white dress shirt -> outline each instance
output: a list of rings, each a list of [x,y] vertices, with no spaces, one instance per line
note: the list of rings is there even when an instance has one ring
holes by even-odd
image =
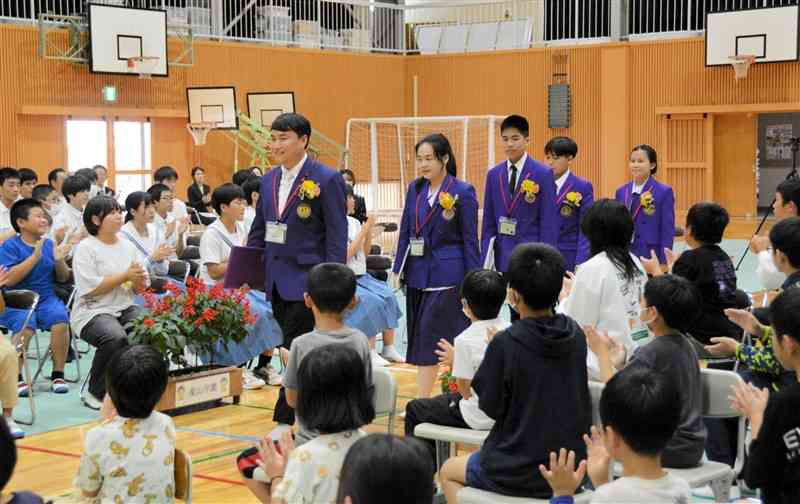
[[[570,174],[570,170],[568,169],[557,179],[555,180],[556,188],[557,189],[556,194],[560,193],[561,190]]]
[[[279,189],[279,206],[280,212],[282,215],[290,195],[292,187],[299,172],[306,161],[308,156],[305,154],[299,163],[290,169],[287,169],[283,166],[281,166],[282,174]]]
[[[515,190],[519,185],[521,178],[521,174],[527,160],[527,153],[523,153],[522,157],[515,163],[513,163],[509,160],[507,160],[507,167],[508,183],[510,186],[512,172],[511,168],[512,164],[517,167],[517,177],[515,186]]]
[[[639,194],[641,195],[645,187],[649,181],[649,176],[645,181],[645,182],[640,185],[635,184],[635,182],[633,183],[632,194]]]
[[[10,207],[6,207],[4,203],[0,202],[0,233],[7,232],[13,230],[10,218]]]

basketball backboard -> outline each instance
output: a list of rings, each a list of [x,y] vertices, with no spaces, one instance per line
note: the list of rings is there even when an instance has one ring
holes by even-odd
[[[93,73],[128,74],[138,74],[137,68],[129,66],[128,59],[133,58],[159,58],[149,74],[153,76],[168,77],[167,40],[167,16],[164,10],[145,9],[96,4],[89,4],[89,24],[91,53],[90,60],[90,68]]]
[[[238,129],[238,117],[236,105],[235,89],[232,85],[228,87],[192,87],[186,89],[189,120],[189,124],[212,123],[216,124],[215,129]]]
[[[787,6],[708,13],[706,21],[706,66],[730,65],[735,57],[754,56],[756,63],[797,61],[800,55],[798,49],[800,42],[798,31],[800,16],[800,6]]]
[[[263,127],[269,129],[274,119],[280,114],[290,112],[295,112],[294,92],[289,91],[287,92],[252,92],[247,94],[248,114],[252,120]]]

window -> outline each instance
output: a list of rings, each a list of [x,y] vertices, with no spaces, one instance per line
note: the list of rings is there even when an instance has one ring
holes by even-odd
[[[107,167],[107,132],[105,120],[80,120],[68,119],[66,124],[67,148],[67,168],[70,172],[100,164]]]
[[[152,184],[151,167],[151,130],[150,123],[146,121],[128,121],[115,121],[113,127],[115,162],[115,173],[113,184],[120,201],[124,201],[128,194],[137,191],[145,191]]]

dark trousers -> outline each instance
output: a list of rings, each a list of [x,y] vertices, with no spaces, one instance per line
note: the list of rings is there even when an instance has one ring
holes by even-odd
[[[312,331],[314,327],[314,320],[313,313],[305,306],[304,301],[296,301],[284,300],[280,295],[276,286],[273,286],[272,297],[272,307],[275,318],[282,331],[284,340],[281,348],[290,349],[291,343],[296,337]],[[274,410],[273,420],[282,424],[293,425],[295,420],[294,410],[288,404],[286,400],[285,389],[281,386]]]
[[[464,420],[460,412],[459,403],[462,398],[457,392],[450,394],[443,394],[432,398],[411,400],[406,406],[405,431],[405,436],[413,436],[415,427],[420,424],[427,423],[460,428],[470,428]],[[436,441],[421,438],[428,448],[435,467],[436,465]]]
[[[102,402],[106,392],[105,376],[108,363],[115,353],[128,346],[129,342],[127,334],[128,327],[131,322],[145,311],[142,307],[135,305],[124,310],[118,318],[108,314],[97,315],[88,323],[84,326],[79,337],[93,346],[97,348],[92,363],[88,387],[89,393]]]

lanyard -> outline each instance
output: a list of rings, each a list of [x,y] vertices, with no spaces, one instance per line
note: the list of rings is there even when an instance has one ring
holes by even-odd
[[[415,210],[415,218],[416,236],[419,237],[422,230],[436,212],[441,205],[435,204],[438,200],[438,196],[442,191],[447,192],[452,186],[455,180],[450,179],[446,188],[442,186],[437,193],[437,195],[434,199],[434,205],[427,213],[422,223],[419,222],[419,212],[421,196],[422,196],[421,191],[417,196]]]
[[[632,211],[631,205],[632,203],[632,195],[633,181],[631,184],[626,190],[626,198],[625,196],[626,207],[628,207],[629,211]],[[632,220],[636,221],[635,220],[642,208],[641,201],[641,195],[648,191],[646,185],[642,187],[642,191],[640,194],[640,200],[639,205],[635,211],[632,216]]]
[[[273,201],[274,214],[277,222],[282,221],[288,209],[297,197],[304,181],[307,180],[305,176],[296,187],[293,193],[289,197],[283,209],[283,212],[279,212],[279,191],[277,181],[277,175],[273,179],[273,192],[274,196]]]
[[[499,189],[505,207],[507,211],[507,216],[510,217],[520,198],[522,191],[521,192],[522,183],[530,177],[530,173],[527,173],[523,179],[519,181],[517,190],[515,195],[510,205],[509,205],[504,189],[504,183],[508,186],[507,181],[504,181],[502,172],[498,171],[498,178],[500,182]]]
[[[556,202],[557,205],[560,205],[563,201],[567,194],[569,194],[569,190],[571,189],[574,184],[570,184],[562,193],[557,199]]]

